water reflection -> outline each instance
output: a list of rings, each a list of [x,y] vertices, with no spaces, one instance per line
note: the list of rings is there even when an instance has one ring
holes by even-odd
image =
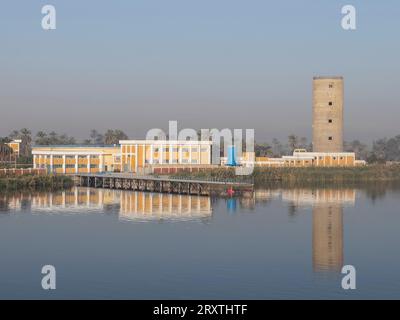
[[[162,220],[160,219],[181,220],[200,219],[210,217],[212,213],[211,198],[203,196],[195,196],[138,192],[118,190],[98,189],[76,187],[69,191],[42,193],[20,193],[9,195],[0,196],[0,211],[4,212],[15,211],[24,211],[29,210],[33,212],[43,212],[51,214],[63,213],[78,214],[92,211],[111,212],[109,213],[118,212],[120,220]]]
[[[113,213],[117,212],[120,220],[138,221],[171,220],[188,220],[209,218],[212,214],[212,202],[210,197],[166,194],[75,187],[69,191],[50,193],[41,193],[17,194],[6,196],[0,196],[0,211],[18,210],[22,211],[43,212],[50,214],[59,213],[83,213],[96,210],[106,213]],[[258,205],[265,207],[270,201],[277,200],[286,203],[289,210],[289,215],[295,215],[300,211],[312,210],[312,263],[315,271],[340,271],[343,264],[343,217],[344,207],[355,205],[356,195],[356,189],[260,189],[255,191],[253,197],[241,198],[229,198],[225,200],[226,213],[237,213],[243,209],[252,210]]]
[[[295,189],[291,190],[285,190],[282,194],[282,199],[290,202],[294,209],[303,206],[312,206],[312,253],[313,267],[315,271],[333,271],[340,272],[343,265],[343,208],[346,206],[354,206],[357,192],[353,189],[319,189],[315,190],[305,189]]]

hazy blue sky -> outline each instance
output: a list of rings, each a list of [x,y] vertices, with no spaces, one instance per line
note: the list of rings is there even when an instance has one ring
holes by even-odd
[[[0,135],[6,135],[14,128],[28,127],[35,131],[42,129],[63,132],[82,138],[86,137],[90,129],[122,128],[132,138],[143,138],[147,130],[154,127],[167,127],[169,120],[178,120],[181,127],[206,128],[255,128],[257,140],[269,140],[275,137],[284,138],[290,133],[311,137],[311,101],[312,79],[313,75],[343,75],[345,79],[345,139],[359,138],[366,141],[379,137],[399,134],[400,68],[400,2],[396,0],[364,0],[360,1],[312,0],[271,1],[263,0],[136,0],[129,1],[73,0],[2,0],[0,7]],[[41,6],[52,3],[57,8],[57,31],[44,31],[41,27]],[[357,31],[344,31],[341,27],[341,6],[352,3],[357,9]]]

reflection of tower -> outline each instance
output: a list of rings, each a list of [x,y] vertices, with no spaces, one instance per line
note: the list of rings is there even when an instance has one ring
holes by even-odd
[[[343,207],[339,204],[329,204],[327,205],[316,205],[313,209],[313,266],[315,271],[340,271],[343,264]]]

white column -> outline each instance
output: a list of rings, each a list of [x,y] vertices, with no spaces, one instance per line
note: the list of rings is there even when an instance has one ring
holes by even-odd
[[[189,152],[189,163],[192,164],[192,145],[190,145]]]
[[[135,148],[135,171],[137,174],[138,168],[138,146],[136,143]]]
[[[145,167],[146,163],[146,146],[144,143],[143,148],[143,168]]]
[[[62,166],[62,171],[65,175],[66,171],[66,155],[63,155],[62,157],[63,161]]]
[[[89,174],[90,172],[90,157],[91,159],[90,155],[87,155],[87,170]]]
[[[173,149],[172,145],[169,145],[169,163],[172,164],[173,164],[174,156]]]
[[[179,145],[179,149],[178,162],[180,165],[182,162],[182,152],[183,146],[181,145]]]
[[[75,155],[75,173],[78,173],[79,171],[79,156],[77,155]]]
[[[198,156],[197,163],[200,164],[201,164],[201,144],[199,144],[198,147]]]
[[[159,146],[159,152],[160,164],[163,164],[163,146],[161,143]]]
[[[154,148],[153,143],[150,147],[150,164],[153,165],[153,158]]]
[[[37,155],[33,155],[33,168],[36,169],[37,167],[36,160],[37,162]]]
[[[99,172],[103,172],[104,170],[104,157],[103,155],[99,155]]]
[[[50,170],[52,174],[53,172],[53,156],[51,153],[50,158]]]

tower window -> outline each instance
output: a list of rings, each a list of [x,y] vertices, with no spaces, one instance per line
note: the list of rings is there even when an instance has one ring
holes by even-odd
[[[333,88],[333,83],[330,83],[329,86],[329,88]]]
[[[328,122],[331,123],[334,121],[331,119],[329,119]]]
[[[333,138],[331,135],[329,138],[328,136],[328,140],[331,140],[329,141],[333,140]]]
[[[332,106],[333,104],[334,103],[330,101],[329,104],[329,106]]]

